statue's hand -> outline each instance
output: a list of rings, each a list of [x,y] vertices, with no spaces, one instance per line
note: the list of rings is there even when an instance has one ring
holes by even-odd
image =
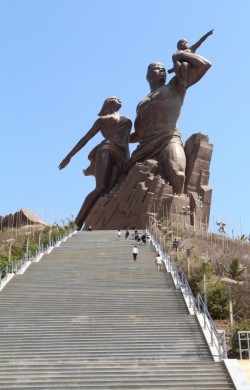
[[[70,161],[70,159],[71,158],[67,157],[63,159],[61,163],[60,163],[58,167],[60,170],[64,168],[66,167],[64,166],[67,166]]]
[[[135,133],[130,134],[130,138],[129,141],[130,143],[134,143],[139,142],[139,138],[137,132],[133,132]]]

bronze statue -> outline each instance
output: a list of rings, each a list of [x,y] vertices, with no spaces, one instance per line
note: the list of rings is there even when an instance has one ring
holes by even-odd
[[[196,51],[205,40],[212,34],[214,30],[211,30],[208,32],[203,36],[194,44],[190,46],[189,47],[188,43],[186,39],[180,39],[177,43],[177,47],[178,51],[183,51],[188,52],[195,53]],[[186,79],[188,74],[188,68],[192,65],[187,62],[183,61],[176,61],[174,62],[174,66],[173,68],[168,70],[168,74],[175,72],[184,83]]]
[[[99,117],[95,122],[91,128],[63,160],[59,165],[59,169],[63,169],[70,161],[73,156],[86,145],[88,141],[96,135],[100,131],[105,139],[92,150],[89,155],[90,165],[87,169],[83,171],[85,175],[94,175],[96,178],[96,188],[86,198],[75,220],[77,226],[80,231],[86,218],[89,213],[100,196],[110,192],[113,187],[123,175],[126,163],[129,158],[129,139],[132,123],[129,118],[120,115],[119,110],[123,104],[117,97],[113,96],[106,99],[100,112]]]
[[[166,72],[164,66],[158,62],[152,63],[148,66],[147,77],[151,91],[142,102],[137,105],[137,115],[135,121],[135,132],[130,135],[130,142],[139,142],[138,148],[134,151],[127,165],[127,171],[137,162],[142,162],[148,159],[155,159],[158,163],[158,174],[170,184],[173,188],[174,193],[178,194],[182,194],[184,190],[186,159],[181,139],[181,135],[177,126],[177,123],[184,100],[187,88],[199,81],[205,74],[211,66],[211,62],[200,56],[188,51],[177,51],[173,56],[173,63],[186,61],[189,65],[184,83],[179,72],[166,85]]]

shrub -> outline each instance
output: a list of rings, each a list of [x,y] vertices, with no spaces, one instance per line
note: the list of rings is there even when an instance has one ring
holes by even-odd
[[[8,255],[4,253],[0,253],[0,271],[7,266],[8,262]]]
[[[25,251],[23,248],[23,246],[14,244],[12,247],[11,256],[12,260],[17,260],[21,259],[24,255]]]
[[[218,279],[212,278],[208,281],[207,286],[207,297],[208,309],[213,319],[224,319],[228,316],[229,312],[229,306],[227,286],[222,282]]]
[[[233,340],[235,350],[237,348],[239,348],[238,337],[238,331],[250,331],[250,319],[248,319],[243,321],[242,321],[238,323],[237,324],[234,329],[234,338]],[[242,341],[241,345],[242,349],[246,349],[248,348],[247,343],[247,341]]]
[[[240,280],[242,276],[242,274],[246,271],[246,267],[242,264],[240,262],[237,258],[233,258],[230,263],[228,268],[227,275],[230,278],[234,280]]]

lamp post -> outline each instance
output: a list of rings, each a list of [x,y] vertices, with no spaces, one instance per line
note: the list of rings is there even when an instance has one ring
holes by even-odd
[[[206,269],[207,263],[208,265],[211,261],[211,259],[206,259],[208,258],[204,256],[205,257],[202,257],[203,260],[202,264],[203,280],[204,299],[204,302],[207,308],[207,296],[206,279]]]
[[[223,239],[222,241],[223,245],[223,250],[225,246],[225,242],[223,241],[225,241],[226,227],[226,222],[224,221],[216,221],[217,226],[219,226],[218,230],[220,234],[221,232]]]
[[[1,233],[3,233],[3,221],[4,217],[2,216],[0,217],[1,219]]]
[[[202,209],[203,205],[202,196],[198,194],[197,193],[196,200],[196,206],[198,207],[199,211],[199,230],[201,230],[202,220]]]
[[[57,221],[54,221],[54,226],[56,226],[57,230],[57,234],[58,232],[59,225]]]
[[[191,275],[190,268],[190,257],[192,248],[194,248],[194,246],[191,247],[186,249],[187,259],[187,272],[188,280],[189,280]]]
[[[226,222],[224,221],[216,221],[216,224],[219,226],[218,231],[223,234],[226,234]]]
[[[14,238],[9,238],[11,239],[7,239],[6,242],[6,244],[7,242],[9,246],[8,255],[8,264],[10,264],[11,260],[11,252],[12,246],[15,240]],[[13,274],[13,262],[12,265],[12,271],[11,271]]]
[[[231,344],[232,353],[234,354],[234,341],[233,343],[234,337],[234,323],[233,312],[232,293],[232,285],[242,285],[243,283],[243,281],[237,281],[233,279],[225,277],[224,277],[220,280],[228,284],[228,288],[229,306],[230,326]]]
[[[70,217],[71,215],[71,220],[73,223],[73,218],[74,216],[71,212]]]
[[[38,240],[38,244],[39,252],[41,252],[41,237],[43,232],[43,228],[38,229],[37,230],[39,233]]]
[[[52,231],[52,227],[50,224],[49,235],[49,247],[51,247],[51,235]]]
[[[28,259],[29,255],[29,239],[31,232],[31,231],[27,232],[25,234],[26,238],[27,236],[26,247],[26,259]]]
[[[189,216],[191,212],[190,211],[190,206],[184,206],[180,209],[182,210],[180,211],[183,216],[183,225],[185,231],[186,229],[186,222],[187,216]]]
[[[6,241],[9,245],[8,258],[10,263],[11,257],[11,250],[13,243],[15,240],[14,238],[9,238],[11,239],[7,239]]]

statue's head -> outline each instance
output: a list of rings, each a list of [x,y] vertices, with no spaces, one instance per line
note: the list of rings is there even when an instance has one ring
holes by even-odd
[[[105,100],[101,109],[98,115],[100,116],[104,116],[112,113],[119,110],[122,105],[122,103],[119,98],[115,96],[112,96],[106,99]]]
[[[187,40],[183,38],[184,39],[180,39],[177,43],[177,49],[180,50],[184,50],[188,49],[189,45],[188,47],[188,42]]]
[[[163,83],[167,82],[166,81],[166,72],[164,67],[162,63],[158,62],[154,62],[154,63],[149,64],[147,71],[146,78],[149,83],[150,84],[156,82],[160,80]]]

